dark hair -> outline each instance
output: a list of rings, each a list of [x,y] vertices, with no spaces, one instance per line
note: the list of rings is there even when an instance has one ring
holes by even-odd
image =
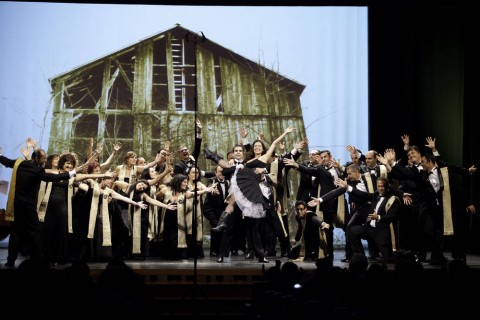
[[[140,195],[143,193],[145,193],[148,195],[150,192],[150,186],[147,180],[141,179],[139,179],[134,183],[129,186],[127,194],[128,196],[133,191],[134,194],[133,195],[132,200],[137,201],[141,200],[140,199]],[[138,192],[136,188],[136,186],[140,183],[144,183],[148,186],[147,187],[144,191]]]
[[[66,153],[66,154],[61,155],[58,163],[58,167],[59,169],[63,169],[63,165],[67,162],[70,162],[74,168],[76,165],[76,161],[75,157],[71,154],[70,153]]]
[[[378,184],[379,181],[383,181],[384,183],[384,187],[387,189],[389,189],[389,181],[387,177],[379,176],[376,181],[377,181]]]
[[[351,163],[353,164],[351,164],[347,166],[347,170],[351,169],[349,170],[356,172],[361,172],[360,167],[358,165]]]
[[[436,164],[436,157],[431,153],[426,153],[422,154],[422,158],[423,156],[427,162],[433,162],[431,163]]]
[[[167,185],[174,191],[178,192],[182,191],[181,187],[184,180],[187,180],[188,182],[188,178],[186,175],[180,174],[175,174]]]
[[[60,157],[60,155],[56,153],[54,154],[48,155],[46,161],[45,165],[45,169],[52,169],[52,163],[53,159],[57,158],[55,157]]]
[[[240,147],[242,148],[242,151],[245,151],[245,149],[243,145],[244,144],[238,143],[234,145],[231,151],[233,153],[235,148]]]
[[[307,205],[306,202],[303,200],[298,200],[297,202],[296,200],[295,207],[297,207],[299,205],[303,205],[306,209]]]
[[[254,146],[257,142],[261,143],[263,149],[261,155],[263,155],[267,152],[268,148],[267,148],[262,140],[256,139],[258,140],[253,141],[252,145],[251,143],[251,148],[249,152],[247,157],[246,158],[247,161],[253,159],[255,157],[254,150]]]
[[[93,173],[95,168],[97,167],[101,167],[99,163],[97,162],[92,162],[87,165],[87,172],[88,174],[92,174]]]
[[[44,154],[46,154],[44,150],[42,149],[37,149],[32,152],[32,158],[38,165],[40,160]]]
[[[148,167],[144,169],[143,168],[140,178],[144,180],[148,180],[153,179],[150,176],[150,168],[152,167]]]
[[[421,153],[420,148],[415,145],[411,145],[413,146],[409,146],[406,151],[408,155],[408,152],[412,151],[412,150],[417,152],[420,153]]]

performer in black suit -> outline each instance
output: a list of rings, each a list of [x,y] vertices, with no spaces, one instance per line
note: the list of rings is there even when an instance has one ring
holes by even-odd
[[[392,230],[390,224],[396,220],[397,216],[401,209],[401,200],[390,191],[388,179],[383,177],[377,177],[377,190],[373,196],[369,214],[368,214],[366,223],[353,226],[347,229],[349,239],[354,253],[360,253],[364,254],[362,239],[374,241],[379,249],[383,259],[387,262],[392,262],[394,258],[392,246]]]
[[[426,262],[426,252],[431,250],[431,256],[432,264],[443,264],[447,260],[443,254],[443,236],[439,234],[443,224],[441,210],[437,192],[431,182],[429,176],[429,172],[423,168],[422,157],[420,150],[417,146],[410,146],[407,151],[407,155],[410,165],[406,166],[396,162],[395,152],[391,151],[385,153],[386,164],[391,167],[389,177],[401,180],[409,186],[408,192],[412,194],[412,204],[411,209],[412,217],[417,223],[415,224],[416,230],[411,230],[415,237],[413,250],[417,255],[419,261]]]
[[[316,177],[309,174],[303,171],[299,171],[300,175],[300,180],[297,191],[296,200],[302,200],[308,203],[311,199],[312,196],[317,196],[316,192],[317,190],[315,182]],[[319,150],[312,150],[309,154],[309,160],[304,162],[302,165],[307,166],[305,167],[311,168],[315,167],[320,164],[320,160],[319,156],[320,154]],[[286,157],[282,157],[285,159],[291,159]]]
[[[189,149],[185,146],[181,146],[179,150],[180,161],[177,162],[174,167],[174,174],[181,174],[186,175],[189,168],[195,166],[195,159],[199,159],[198,158],[200,151],[202,140],[202,126],[200,121],[196,118],[196,126],[195,143],[194,148],[193,155],[190,154]]]
[[[303,250],[303,254],[314,252],[314,256],[317,257],[320,244],[319,231],[322,229],[328,229],[330,225],[321,220],[307,205],[303,200],[298,200],[295,204],[295,210],[296,214],[295,219],[297,223],[297,230],[291,244],[295,245],[287,255],[289,259],[296,259],[300,258],[303,260],[306,256],[301,256]],[[304,247],[302,251],[302,246]]]
[[[215,171],[216,177],[207,181],[207,187],[216,182],[217,186],[214,192],[206,194],[204,202],[203,214],[210,223],[211,227],[214,228],[218,226],[220,217],[227,205],[225,199],[228,194],[229,186],[229,181],[225,179],[224,175],[222,173],[223,167],[217,166]],[[210,250],[210,256],[219,256],[220,252],[220,246],[223,233],[211,231]]]
[[[337,172],[337,168],[333,167],[332,164],[335,161],[328,150],[323,150],[313,156],[319,164],[315,166],[310,167],[307,165],[297,163],[291,159],[284,159],[284,163],[288,166],[292,166],[297,170],[310,176],[313,182],[314,189],[309,190],[310,199],[308,199],[307,203],[314,197],[322,196],[327,193],[335,189],[334,178],[331,172]],[[321,203],[320,207],[315,208],[317,211],[322,212],[323,216],[320,218],[332,227],[324,230],[326,238],[326,249],[324,254],[333,260],[334,256],[333,243],[333,222],[334,218],[337,213],[337,198],[333,198]],[[339,177],[338,172],[335,176]],[[309,253],[305,254],[307,258]]]
[[[221,263],[224,261],[224,257],[230,257],[230,251],[233,253],[242,250],[243,252],[247,252],[246,247],[246,233],[241,210],[239,209],[238,205],[234,204],[232,213],[225,211],[226,207],[224,207],[217,224],[214,228],[212,225],[212,233],[220,233],[222,234],[218,257],[217,258],[217,262]],[[230,187],[230,180],[236,169],[236,167],[243,164],[244,152],[244,148],[240,143],[234,146],[232,151],[233,157],[229,162],[233,167],[223,169],[222,174],[228,182],[228,190]],[[251,259],[255,255],[251,252]],[[228,191],[226,195],[228,198]]]
[[[42,247],[40,228],[40,224],[36,208],[38,192],[41,180],[46,181],[57,181],[66,180],[76,175],[75,170],[61,174],[46,173],[43,167],[46,161],[47,155],[43,149],[38,149],[32,152],[31,160],[13,160],[0,155],[0,163],[9,168],[13,168],[12,179],[9,193],[7,209],[7,219],[14,222],[15,231],[18,235],[20,239],[29,245],[30,259],[36,259],[43,258],[44,255]],[[6,266],[13,266],[17,257],[15,256],[8,256]]]

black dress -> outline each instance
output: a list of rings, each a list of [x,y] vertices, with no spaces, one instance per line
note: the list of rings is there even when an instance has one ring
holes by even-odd
[[[265,217],[265,211],[263,205],[264,201],[263,198],[263,194],[259,184],[260,182],[260,176],[254,172],[255,168],[265,168],[267,164],[257,159],[253,160],[253,161],[246,163],[243,169],[237,169],[231,180],[231,190],[234,194],[236,202],[243,213],[244,216],[254,218],[261,218]]]

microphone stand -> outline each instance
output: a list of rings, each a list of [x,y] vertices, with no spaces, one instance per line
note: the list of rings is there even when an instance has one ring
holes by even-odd
[[[192,312],[194,316],[196,316],[197,310],[196,301],[197,303],[197,286],[198,266],[197,268],[198,260],[198,248],[196,240],[197,236],[197,209],[198,201],[197,182],[201,179],[201,174],[198,168],[198,154],[195,154],[194,157],[195,162],[194,163],[195,169],[198,174],[198,178],[196,178],[195,183],[193,204],[192,217],[192,235],[195,246],[194,249],[194,256],[193,279],[192,292],[193,308]],[[196,127],[197,111],[198,107],[197,98],[198,94],[197,87],[198,89],[197,76],[197,53],[196,55],[198,38],[200,32],[202,39],[202,44],[206,39],[202,31],[193,34],[194,56],[194,78],[195,82],[194,91],[194,142],[196,137],[197,132]],[[189,37],[191,34],[190,32],[185,35],[186,42],[189,42]]]

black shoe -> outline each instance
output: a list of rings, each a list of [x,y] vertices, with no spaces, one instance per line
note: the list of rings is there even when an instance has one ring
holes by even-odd
[[[15,267],[15,262],[9,261],[8,260],[5,264],[5,267]]]
[[[224,259],[224,257],[223,256],[219,256],[216,261],[218,262],[216,263],[223,263]]]
[[[222,232],[226,229],[227,225],[230,215],[228,212],[224,211],[223,211],[221,215],[217,226],[212,228],[211,230],[215,232]]]
[[[232,250],[231,253],[232,256],[238,256],[238,251],[236,250]]]
[[[269,263],[269,260],[267,258],[263,257],[264,258],[260,258],[259,257],[258,262],[263,263]]]
[[[452,255],[453,260],[460,260],[464,262],[465,264],[466,262],[466,255],[464,254],[459,254],[457,255]]]
[[[380,255],[378,254],[370,254],[368,257],[369,260],[375,260],[380,258]]]
[[[425,263],[426,261],[426,252],[421,251],[423,252],[418,252],[416,256],[416,262],[418,262]]]
[[[253,251],[249,251],[245,256],[245,260],[249,260],[254,259],[255,255]]]
[[[217,164],[219,163],[221,159],[224,159],[216,153],[212,151],[207,149],[207,146],[205,146],[204,149],[204,154],[206,159],[211,160]]]
[[[342,263],[349,263],[351,260],[351,258],[350,258],[345,257],[340,260]]]
[[[448,261],[448,258],[447,258],[443,256],[444,257],[435,258],[430,260],[430,265],[438,265],[436,266],[442,265],[446,265]]]
[[[275,257],[277,252],[276,250],[269,250],[266,252],[266,256],[273,257]]]

